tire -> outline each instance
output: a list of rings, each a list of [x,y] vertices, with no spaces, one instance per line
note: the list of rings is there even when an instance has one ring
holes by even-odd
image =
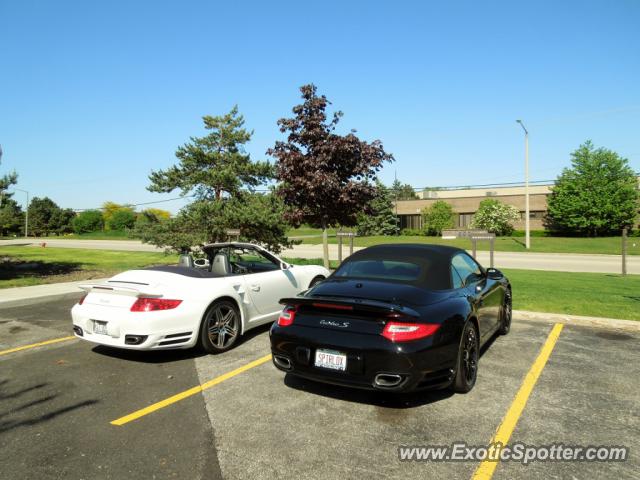
[[[241,318],[237,307],[233,302],[226,300],[221,300],[211,305],[206,312],[201,325],[199,342],[201,347],[208,353],[215,354],[224,352],[232,348],[235,344],[240,336],[241,324]]]
[[[309,289],[313,287],[322,281],[326,278],[322,276],[318,276],[313,278],[309,285]]]
[[[479,343],[478,332],[473,322],[469,321],[464,327],[457,359],[456,374],[451,386],[452,390],[457,393],[467,393],[474,387],[477,376],[479,353]]]
[[[499,330],[498,330],[500,335],[505,335],[509,333],[511,324],[512,316],[512,292],[510,288],[507,288],[505,291],[503,303],[501,310],[501,324]]]

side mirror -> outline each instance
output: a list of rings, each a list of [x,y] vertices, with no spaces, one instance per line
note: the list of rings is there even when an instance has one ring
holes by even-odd
[[[490,279],[495,280],[499,280],[503,278],[505,278],[504,277],[503,273],[499,270],[495,268],[488,268],[487,270],[486,268],[487,277]]]
[[[286,270],[290,268],[292,266],[290,265],[285,262],[281,262],[280,266],[282,270]]]

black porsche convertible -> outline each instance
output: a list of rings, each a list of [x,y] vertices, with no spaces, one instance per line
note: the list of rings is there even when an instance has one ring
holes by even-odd
[[[505,334],[509,332],[512,310],[512,293],[509,281],[498,269],[485,269],[463,250],[447,246],[418,244],[394,244],[375,246],[359,251],[347,258],[330,277],[298,296],[279,300],[285,307],[269,332],[274,365],[280,370],[318,381],[347,386],[400,392],[421,389],[450,388],[457,392],[469,392],[476,382],[480,347],[496,333]]]

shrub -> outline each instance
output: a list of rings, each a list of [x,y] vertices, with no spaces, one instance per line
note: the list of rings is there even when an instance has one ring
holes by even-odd
[[[451,205],[444,201],[440,200],[435,202],[429,207],[425,207],[422,211],[422,217],[426,232],[429,235],[442,235],[442,230],[454,227],[454,214]]]
[[[425,232],[420,229],[406,228],[401,231],[401,235],[408,236],[421,236],[425,234]]]
[[[73,221],[73,228],[75,232],[79,234],[92,232],[100,230],[103,228],[103,217],[101,212],[97,210],[87,210],[80,213]]]
[[[519,219],[520,215],[518,209],[514,206],[505,204],[495,199],[486,199],[481,202],[478,210],[475,214],[472,223],[472,227],[486,230],[497,235],[510,235],[513,231],[513,222]]]
[[[117,210],[111,214],[107,223],[109,229],[118,231],[125,230],[133,228],[136,221],[136,215],[131,209],[127,208],[123,208]]]

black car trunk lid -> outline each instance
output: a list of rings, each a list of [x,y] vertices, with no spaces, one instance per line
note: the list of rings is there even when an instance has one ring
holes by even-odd
[[[368,299],[325,296],[314,296],[312,297],[297,297],[280,299],[280,303],[295,308],[295,324],[301,326],[320,328],[353,333],[380,334],[388,321],[392,320],[404,322],[416,321],[420,316],[416,311],[401,304]]]

